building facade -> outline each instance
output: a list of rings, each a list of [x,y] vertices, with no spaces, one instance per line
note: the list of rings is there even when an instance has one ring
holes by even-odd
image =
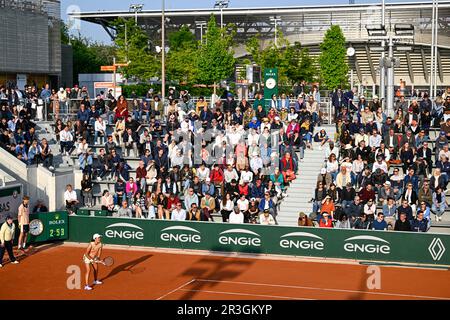
[[[25,84],[34,84],[40,86],[47,82],[54,88],[59,85],[61,74],[61,37],[60,0],[0,0],[0,33],[2,40],[2,52],[0,56],[0,83],[9,86],[18,86],[21,90]]]

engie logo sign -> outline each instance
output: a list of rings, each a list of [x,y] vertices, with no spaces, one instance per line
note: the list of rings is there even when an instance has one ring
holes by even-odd
[[[371,253],[386,254],[384,255],[390,254],[390,243],[383,239],[373,236],[361,236],[357,236],[345,239],[344,250],[348,252]]]
[[[279,243],[280,247],[288,249],[296,248],[294,249],[313,250],[323,250],[325,245],[323,241],[324,239],[314,234],[305,232],[295,232],[289,233],[284,235],[280,237],[280,241]]]
[[[229,244],[235,245],[246,246],[261,247],[261,242],[260,235],[252,231],[244,229],[231,229],[221,232],[219,235],[219,243],[225,245],[231,245]]]
[[[192,243],[200,243],[202,239],[201,234],[198,230],[185,226],[174,226],[172,227],[168,227],[161,230],[161,235],[160,237],[162,241],[169,242]]]
[[[107,238],[118,239],[134,239],[143,240],[144,238],[144,234],[143,229],[133,224],[127,223],[116,223],[111,225],[110,225],[105,228],[105,235]]]

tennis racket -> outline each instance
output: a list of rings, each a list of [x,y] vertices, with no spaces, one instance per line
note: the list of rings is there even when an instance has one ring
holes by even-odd
[[[102,260],[95,260],[96,263],[100,263],[108,267],[112,266],[114,263],[114,259],[111,257],[109,256],[107,257]]]

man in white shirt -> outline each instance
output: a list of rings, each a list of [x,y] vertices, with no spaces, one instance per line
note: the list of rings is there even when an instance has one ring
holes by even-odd
[[[235,210],[230,213],[229,219],[229,223],[241,224],[244,223],[244,214],[238,209],[240,208],[236,208]]]
[[[250,161],[250,166],[252,170],[255,174],[257,174],[259,169],[260,169],[263,167],[263,163],[262,159],[258,154],[256,151],[253,155],[252,159]]]
[[[60,113],[66,113],[67,111],[66,109],[67,93],[64,89],[64,88],[61,87],[57,94],[60,106]]]
[[[197,175],[202,183],[205,182],[206,178],[210,176],[210,169],[206,167],[204,163],[202,163],[198,169],[197,171]]]
[[[64,199],[66,204],[66,208],[69,212],[70,214],[74,214],[77,206],[79,202],[77,199],[77,197],[76,193],[73,189],[72,185],[70,184],[69,183],[66,187],[66,190],[64,194]]]
[[[224,179],[226,183],[230,183],[232,179],[238,180],[239,178],[239,177],[236,170],[230,165],[228,165],[227,168],[228,169],[224,171]]]
[[[247,166],[245,169],[241,171],[241,176],[239,182],[240,183],[249,183],[253,181],[253,173],[247,169],[249,168]]]
[[[238,144],[242,136],[237,130],[235,126],[234,125],[230,128],[232,129],[226,134],[233,148]]]
[[[259,220],[261,225],[274,225],[276,224],[275,220],[271,214],[270,214],[269,210],[264,210],[264,211],[261,215],[260,213]]]
[[[381,135],[378,134],[377,130],[374,129],[372,134],[369,139],[369,145],[372,149],[372,151],[375,151],[377,147],[378,149],[380,146],[380,144],[382,140]]]
[[[368,135],[364,133],[364,129],[362,127],[359,132],[360,133],[355,134],[355,145],[358,146],[360,141],[364,140],[366,143],[366,145],[369,145],[369,139]]]
[[[180,201],[179,203],[177,203],[176,207],[173,211],[172,209],[171,218],[171,220],[182,221],[186,220],[186,212],[182,207],[182,205]]]
[[[106,131],[106,125],[101,117],[98,117],[96,121],[95,120],[94,131],[95,129],[94,135],[94,139],[95,143],[101,144],[100,145],[105,143]],[[100,137],[100,142],[98,142],[98,138]]]
[[[60,133],[60,143],[61,153],[63,153],[63,155],[69,155],[72,150],[74,144],[73,137],[72,133],[69,131],[69,127],[67,125]]]
[[[380,169],[387,174],[388,173],[388,169],[387,164],[384,160],[383,162],[383,157],[380,155],[377,156],[377,160],[373,165],[372,173],[373,172],[374,172],[378,169]]]

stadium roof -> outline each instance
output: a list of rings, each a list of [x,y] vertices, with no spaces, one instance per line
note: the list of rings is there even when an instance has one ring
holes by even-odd
[[[381,24],[381,3],[371,4],[345,4],[333,5],[299,6],[246,8],[223,8],[223,20],[225,24],[234,23],[238,27],[237,41],[240,42],[257,33],[261,34],[263,39],[273,37],[274,25],[270,22],[270,17],[276,16],[280,18],[278,25],[286,36],[296,35],[298,39],[293,39],[305,43],[313,43],[333,24],[339,24],[343,29],[345,35],[348,40],[361,40],[368,36],[365,28],[366,24]],[[432,2],[418,2],[386,3],[386,25],[398,23],[410,23],[414,25],[416,30],[416,35],[422,33],[431,35],[431,15]],[[170,9],[165,11],[167,30],[178,30],[181,25],[186,25],[200,37],[200,31],[196,27],[196,22],[205,21],[213,14],[219,22],[221,13],[220,9],[214,8],[204,8],[202,9]],[[75,12],[68,15],[72,18],[102,25],[109,34],[114,38],[114,31],[111,27],[111,22],[120,17],[135,18],[135,12],[127,10],[117,11]],[[138,23],[146,29],[151,38],[158,38],[158,34],[161,27],[161,10],[144,10],[137,13]],[[440,33],[450,38],[450,1],[439,1]],[[432,42],[419,39],[417,40],[422,43]]]

